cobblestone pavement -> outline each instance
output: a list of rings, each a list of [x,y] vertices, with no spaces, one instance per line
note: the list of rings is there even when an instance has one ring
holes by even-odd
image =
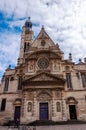
[[[37,126],[36,125],[36,129],[34,129],[35,127],[29,127],[28,129],[24,129],[20,128],[19,130],[82,130],[86,130],[86,124],[77,124],[73,125],[74,124],[70,125],[62,125],[48,126]],[[17,130],[19,129],[17,128],[9,128],[5,126],[6,127],[0,126],[0,130]]]

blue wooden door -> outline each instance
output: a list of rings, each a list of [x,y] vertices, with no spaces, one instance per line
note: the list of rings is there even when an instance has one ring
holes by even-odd
[[[14,121],[20,120],[20,113],[21,107],[20,106],[16,106],[15,109],[14,117]]]
[[[49,116],[48,118],[48,103],[40,103],[40,109],[39,107],[40,111],[40,120],[48,120]]]

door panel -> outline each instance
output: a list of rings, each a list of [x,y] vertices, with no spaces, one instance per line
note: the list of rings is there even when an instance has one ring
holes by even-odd
[[[14,117],[14,121],[20,120],[20,113],[21,107],[20,106],[16,106],[15,109]]]
[[[76,108],[76,106],[74,105],[69,105],[69,107],[70,119],[73,119],[71,120],[76,119],[77,119]]]
[[[40,103],[40,109],[39,107],[40,111],[40,120],[48,120],[48,103]]]

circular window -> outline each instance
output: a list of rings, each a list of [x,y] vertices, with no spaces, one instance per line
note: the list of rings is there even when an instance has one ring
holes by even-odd
[[[44,58],[40,58],[38,61],[38,67],[41,69],[45,69],[49,66],[49,62],[48,59],[43,57]]]
[[[45,46],[46,43],[45,40],[42,40],[41,43],[42,46]]]

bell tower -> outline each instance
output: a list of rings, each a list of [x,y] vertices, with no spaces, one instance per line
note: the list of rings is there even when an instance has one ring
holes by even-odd
[[[32,30],[32,23],[30,19],[30,18],[29,16],[25,23],[23,27],[22,28],[21,42],[20,45],[20,52],[18,62],[18,64],[22,64],[24,59],[24,54],[28,52],[29,51],[29,47],[30,47],[33,41],[33,34],[34,34]]]

